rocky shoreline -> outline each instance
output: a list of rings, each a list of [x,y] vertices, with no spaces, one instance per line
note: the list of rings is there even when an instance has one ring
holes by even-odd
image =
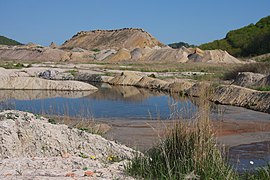
[[[222,85],[214,86],[208,83],[199,82],[195,83],[188,80],[178,79],[171,82],[145,76],[141,76],[136,74],[132,72],[123,72],[123,73],[113,78],[109,82],[109,84],[116,85],[124,85],[140,87],[144,88],[162,90],[170,92],[175,92],[185,94],[189,96],[194,96],[199,97],[203,96],[213,102],[221,104],[228,105],[238,106],[250,109],[267,113],[270,113],[270,91],[259,91],[235,85]],[[262,79],[266,79],[263,76]]]
[[[151,77],[146,73],[130,71],[116,71],[115,76],[108,76],[103,71],[90,71],[77,69],[53,68],[25,68],[20,70],[10,70],[4,69],[0,73],[0,79],[2,82],[0,85],[0,89],[26,89],[31,90],[36,89],[70,91],[96,91],[97,88],[89,84],[90,82],[105,83],[112,85],[129,86],[133,86],[141,88],[153,89],[170,92],[185,94],[189,96],[204,96],[206,95],[201,93],[208,93],[206,98],[207,98],[211,101],[221,104],[244,107],[250,109],[263,112],[270,113],[270,91],[260,91],[248,88],[254,86],[259,87],[269,85],[269,76],[261,75],[256,78],[249,74],[240,74],[235,81],[228,85],[220,85],[214,86],[209,83],[198,82],[193,80],[183,79],[177,79],[177,78],[166,80],[162,80],[157,78]],[[246,80],[248,76],[250,80]]]

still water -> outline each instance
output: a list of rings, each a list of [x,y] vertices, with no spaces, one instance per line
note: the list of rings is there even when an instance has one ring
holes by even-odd
[[[51,91],[40,91],[4,90],[0,91],[0,98],[1,99],[0,110],[9,109],[13,109],[32,112],[36,114],[65,115],[76,117],[82,117],[98,119],[149,119],[171,119],[177,111],[184,118],[190,118],[196,111],[197,107],[188,98],[180,98],[176,95],[172,96],[161,92],[135,88],[136,87],[130,87],[102,85],[97,92],[71,92],[57,91],[59,92]]]

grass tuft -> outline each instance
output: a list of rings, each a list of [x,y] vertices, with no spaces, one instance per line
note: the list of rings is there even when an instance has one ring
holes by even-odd
[[[268,166],[257,169],[255,172],[248,172],[241,176],[241,179],[248,180],[269,180],[270,178],[270,165],[268,165]]]
[[[147,151],[145,155],[136,155],[134,159],[127,165],[126,170],[128,174],[138,178],[153,179],[214,179],[218,180],[229,179],[237,179],[237,175],[222,157],[221,153],[216,145],[216,141],[212,129],[212,125],[209,116],[209,106],[206,100],[201,103],[206,103],[200,111],[197,117],[191,122],[185,122],[181,120],[175,124],[174,128],[168,130],[166,138],[158,145]]]

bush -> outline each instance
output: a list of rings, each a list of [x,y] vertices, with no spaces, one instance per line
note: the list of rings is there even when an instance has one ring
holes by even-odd
[[[96,48],[91,50],[95,52],[100,52],[100,49]]]

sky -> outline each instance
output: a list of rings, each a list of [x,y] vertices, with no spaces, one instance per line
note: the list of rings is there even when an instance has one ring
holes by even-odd
[[[59,45],[70,38],[79,31],[86,31],[98,29],[116,29],[128,27],[143,28],[162,42],[166,44],[181,41],[197,45],[219,39],[224,38],[227,32],[256,22],[263,17],[270,15],[270,0],[186,0],[124,0],[0,0],[0,15],[1,19],[0,28],[0,34],[23,43],[31,42],[43,45],[48,46],[52,41]]]

